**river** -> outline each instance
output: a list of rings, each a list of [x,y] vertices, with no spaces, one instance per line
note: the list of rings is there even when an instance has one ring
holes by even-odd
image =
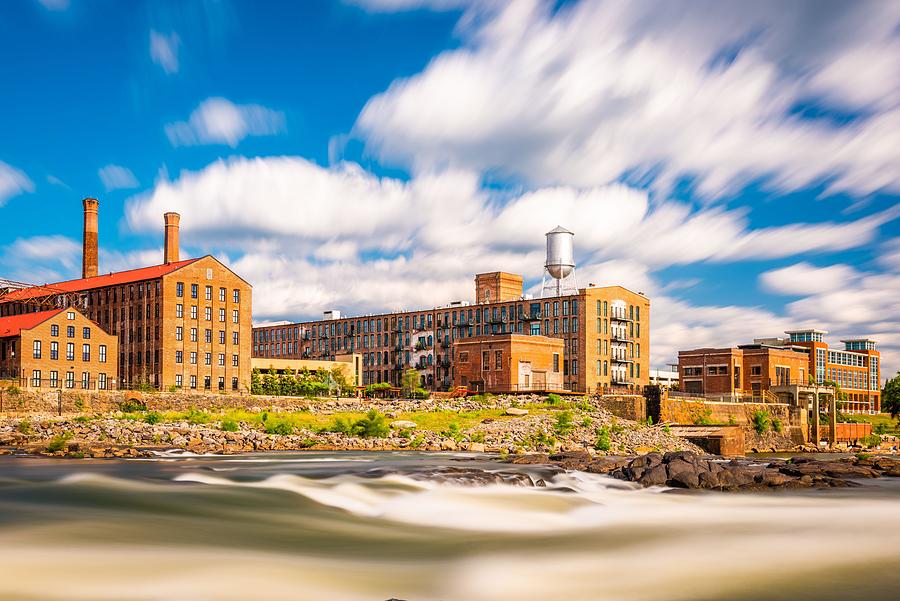
[[[304,452],[214,457],[165,454],[150,460],[66,460],[25,457],[0,457],[0,599],[88,601],[289,600],[381,601],[392,597],[409,601],[756,600],[895,599],[900,586],[900,480],[880,480],[856,489],[763,494],[689,493],[640,488],[602,476],[496,463],[488,459],[425,453],[328,453]],[[545,486],[522,486],[532,481]]]

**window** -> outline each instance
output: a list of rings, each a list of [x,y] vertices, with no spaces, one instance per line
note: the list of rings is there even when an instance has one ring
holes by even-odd
[[[225,341],[226,335],[224,330],[220,330],[218,338],[219,338],[219,344],[225,344]]]
[[[204,376],[204,389],[206,390],[210,390],[211,388],[211,376]]]
[[[82,360],[85,362],[89,362],[91,357],[91,348],[89,344],[83,344],[82,349]]]
[[[204,364],[208,366],[211,365],[211,353],[207,352],[206,352],[204,356]]]
[[[74,388],[75,384],[74,383],[74,372],[70,371],[66,372],[65,387],[70,389]]]
[[[207,285],[206,287],[205,285],[205,300],[212,300],[212,286]]]
[[[54,341],[51,342],[50,353],[50,359],[55,360],[59,359],[58,358],[58,342]]]
[[[220,287],[219,290],[219,301],[221,302],[225,302],[226,300],[226,290],[224,287]]]
[[[107,375],[104,373],[99,373],[98,376],[97,385],[98,389],[105,390],[107,387]]]
[[[183,304],[178,303],[180,304],[176,304],[176,317],[179,318],[183,318]]]
[[[183,385],[183,375],[181,374],[176,374],[175,377],[175,386],[180,389]]]
[[[40,387],[42,378],[41,375],[41,370],[32,370],[32,387]]]
[[[204,317],[206,321],[212,321],[212,311],[211,307],[205,307],[204,310]]]
[[[75,347],[74,343],[66,343],[66,360],[70,361],[74,361],[75,353]]]
[[[74,338],[75,336],[75,327],[73,326],[67,326],[67,337],[70,338]]]
[[[239,344],[239,333],[235,330],[232,334],[232,344],[237,345]]]
[[[191,305],[190,312],[190,318],[195,321],[198,317],[198,307],[195,305]]]
[[[197,342],[198,331],[197,328],[191,328],[190,331],[190,341],[193,342]]]
[[[59,376],[58,371],[54,370],[50,372],[50,382],[49,380],[50,387],[57,388],[59,385]]]
[[[182,282],[177,282],[176,285],[176,296],[179,297],[183,297],[184,295],[184,283]]]
[[[33,358],[38,359],[42,358],[41,357],[41,341],[39,340],[34,340],[33,345]]]
[[[190,364],[195,365],[197,364],[197,352],[193,351],[191,352],[190,353]]]
[[[197,376],[195,375],[191,375],[190,378],[190,388],[192,389],[196,389],[197,387]]]
[[[208,345],[212,343],[212,330],[210,329],[205,329],[205,341]]]
[[[220,366],[224,366],[225,364],[225,354],[223,353],[219,353],[218,356],[218,365]]]
[[[57,324],[53,324],[52,326],[51,324],[51,336],[56,337],[60,336],[59,335],[59,327]]]
[[[232,366],[235,367],[239,367],[239,355],[233,353],[232,358]]]
[[[495,352],[495,370],[501,370],[502,368],[502,351],[498,350],[496,351]]]
[[[490,363],[490,358],[489,351],[483,351],[482,354],[482,370],[485,371],[489,369]]]
[[[75,313],[74,311],[71,311],[67,312],[67,320],[75,320]]]
[[[232,383],[232,390],[238,390],[238,378],[233,376],[231,381]]]
[[[90,376],[89,372],[85,371],[83,373],[82,371],[81,388],[84,389],[89,389],[90,385]]]
[[[761,376],[761,366],[759,365],[752,365],[750,369],[750,375],[753,376]]]
[[[553,356],[553,372],[555,373],[559,373],[560,364],[560,357],[558,353],[554,353]]]
[[[191,284],[191,298],[195,299],[198,298],[198,284]]]
[[[232,321],[235,325],[239,323],[239,312],[236,308],[235,310],[232,310]]]
[[[105,345],[99,345],[98,352],[99,358],[99,362],[104,364],[107,360],[107,346]]]
[[[225,322],[225,309],[223,308],[219,308],[218,315],[218,320],[221,324]]]
[[[91,328],[89,327],[83,327],[83,338],[86,339],[90,339],[91,337]]]
[[[177,341],[182,341],[183,339],[183,327],[181,326],[176,326],[176,331],[175,335]]]
[[[218,390],[222,391],[223,390],[225,389],[225,379],[223,376],[219,376],[221,377],[218,377]]]
[[[234,289],[233,292],[233,301],[236,305],[240,302],[240,292],[238,289]]]

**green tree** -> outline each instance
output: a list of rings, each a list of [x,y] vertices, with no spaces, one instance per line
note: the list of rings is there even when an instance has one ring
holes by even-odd
[[[881,393],[881,410],[889,413],[895,420],[900,414],[900,370],[894,378],[887,381]]]
[[[401,388],[402,388],[402,393],[404,397],[411,397],[419,386],[420,378],[418,372],[414,369],[408,369],[403,372]]]

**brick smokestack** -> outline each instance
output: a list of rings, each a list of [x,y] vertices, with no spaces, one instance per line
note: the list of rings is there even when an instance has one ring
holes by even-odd
[[[165,226],[164,261],[166,264],[179,261],[179,230],[180,214],[173,212],[168,212],[164,214]]]
[[[87,278],[96,277],[98,273],[98,200],[93,198],[83,198],[83,205],[84,222],[83,229],[83,266],[82,277]]]

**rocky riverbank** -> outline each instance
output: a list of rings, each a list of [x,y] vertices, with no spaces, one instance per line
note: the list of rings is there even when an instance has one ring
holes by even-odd
[[[801,456],[786,459],[776,458],[743,458],[726,461],[720,457],[703,455],[688,451],[681,452],[651,453],[635,457],[619,456],[595,457],[583,452],[572,452],[524,455],[510,460],[513,464],[547,464],[570,470],[576,470],[608,475],[645,486],[666,486],[685,489],[700,489],[726,491],[761,491],[777,489],[824,488],[857,486],[860,480],[883,477],[900,477],[900,456],[873,456],[861,455],[824,460]]]
[[[593,456],[611,452],[626,455],[655,451],[700,450],[692,444],[668,432],[668,428],[619,419],[600,407],[583,399],[570,402],[532,398],[444,401],[438,404],[423,401],[323,402],[310,409],[282,411],[277,408],[242,410],[167,412],[137,411],[100,415],[8,417],[0,420],[0,446],[8,452],[25,452],[78,457],[135,457],[166,449],[178,449],[200,454],[228,454],[257,451],[322,450],[412,450],[490,452],[513,454],[536,452],[582,451]]]

